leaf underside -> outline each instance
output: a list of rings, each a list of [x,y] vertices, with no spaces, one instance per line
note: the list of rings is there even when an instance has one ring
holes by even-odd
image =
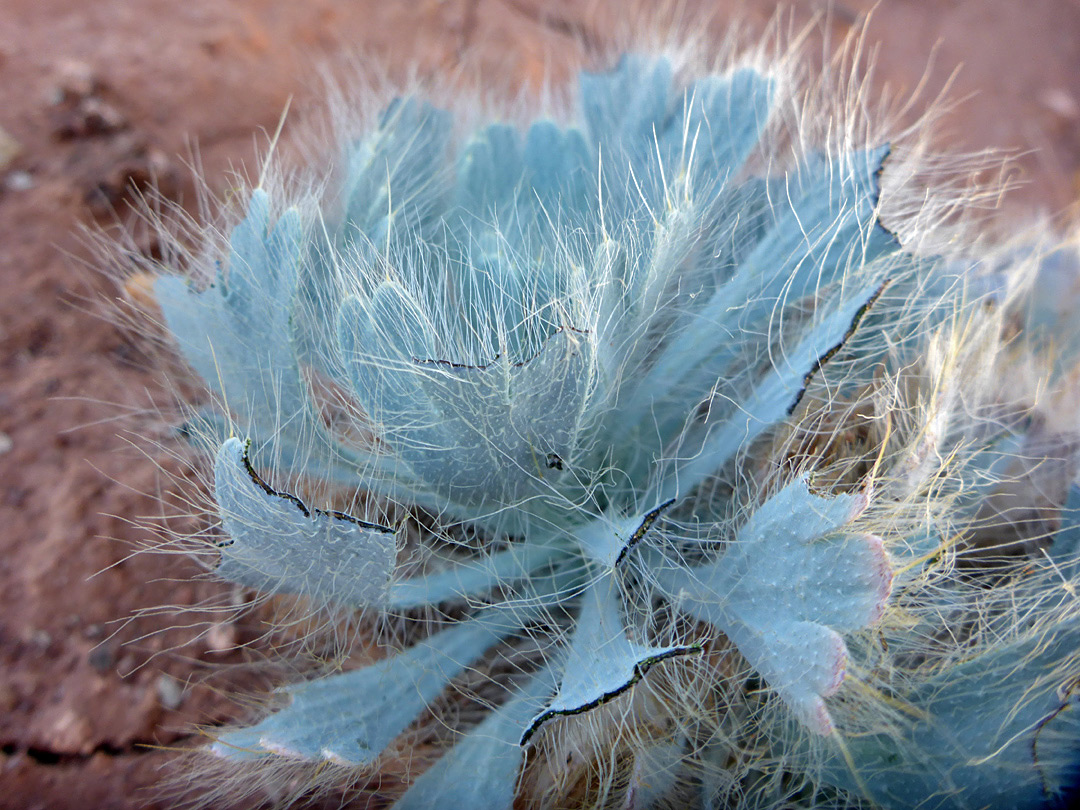
[[[548,721],[555,717],[578,714],[604,704],[631,688],[652,665],[669,658],[699,652],[700,648],[694,645],[675,645],[657,646],[638,643],[628,638],[628,631],[620,611],[618,585],[613,575],[602,575],[585,591],[575,631],[570,641],[568,656],[556,696],[533,718],[520,739],[523,745]]]
[[[394,530],[337,512],[328,512],[308,507],[293,496],[273,491],[252,469],[243,443],[232,437],[221,446],[216,459],[214,490],[222,525],[229,539],[218,546],[221,558],[217,573],[228,580],[269,593],[294,593],[325,603],[332,602],[353,607],[380,606],[385,602],[396,561],[397,548]]]

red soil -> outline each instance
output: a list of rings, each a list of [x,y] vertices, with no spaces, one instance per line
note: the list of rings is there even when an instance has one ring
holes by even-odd
[[[202,679],[209,664],[242,660],[240,653],[220,651],[232,637],[244,641],[259,630],[225,623],[208,636],[168,627],[191,622],[168,611],[123,622],[141,610],[230,598],[227,586],[191,579],[200,569],[180,556],[130,555],[147,534],[130,521],[162,513],[155,493],[168,484],[155,462],[177,476],[185,473],[176,462],[145,455],[127,443],[128,431],[160,436],[164,427],[152,411],[166,401],[140,344],[94,312],[118,291],[93,263],[78,226],[109,224],[113,209],[124,216],[129,184],[146,185],[155,176],[164,191],[178,199],[194,198],[181,155],[197,142],[212,189],[226,189],[225,169],[252,159],[259,129],[272,130],[290,96],[295,119],[317,105],[313,67],[348,54],[398,69],[412,61],[424,75],[452,68],[468,50],[487,74],[537,84],[548,66],[565,70],[568,55],[607,44],[622,0],[419,0],[403,4],[378,0],[185,0],[5,0],[0,10],[0,509],[0,808],[127,808],[168,806],[153,793],[172,754],[158,747],[191,745],[190,724],[222,722],[236,710]],[[923,99],[929,101],[959,62],[966,63],[949,98],[977,94],[944,115],[953,145],[967,150],[990,147],[1029,151],[1016,165],[1024,185],[1005,200],[1012,212],[1040,205],[1056,211],[1074,202],[1080,150],[1080,3],[1069,0],[882,0],[869,26],[868,42],[878,42],[879,75],[902,88],[914,88],[939,42]],[[760,27],[770,2],[684,3],[713,9],[711,27],[720,36],[736,7],[753,28]],[[843,0],[816,33],[838,36],[854,27],[870,0]],[[792,3],[798,22],[828,5],[823,1]]]

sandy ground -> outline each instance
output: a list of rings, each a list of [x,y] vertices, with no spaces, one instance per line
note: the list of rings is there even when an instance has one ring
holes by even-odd
[[[314,67],[350,55],[398,70],[412,61],[423,75],[453,69],[467,52],[489,73],[526,86],[538,83],[547,65],[566,67],[566,55],[605,48],[622,15],[619,3],[566,0],[235,0],[95,0],[4,0],[0,11],[0,606],[0,808],[125,808],[169,806],[154,792],[175,747],[193,744],[192,723],[221,723],[236,711],[203,676],[244,658],[230,646],[253,638],[259,629],[224,622],[196,640],[173,609],[123,620],[162,605],[188,606],[232,598],[227,587],[190,579],[199,569],[182,558],[130,554],[147,536],[131,521],[163,513],[157,495],[167,481],[156,465],[183,476],[177,463],[132,449],[131,432],[158,437],[166,428],[153,413],[165,400],[140,343],[97,315],[101,302],[117,295],[76,232],[81,225],[105,225],[126,208],[130,185],[145,186],[154,176],[168,195],[188,202],[194,197],[183,155],[197,142],[212,189],[226,189],[225,169],[252,160],[260,128],[271,131],[291,97],[290,122],[318,106]],[[1033,211],[1061,212],[1075,202],[1080,161],[1080,2],[1069,0],[881,0],[869,25],[867,42],[876,43],[879,79],[908,92],[926,78],[919,105],[933,98],[961,63],[948,97],[958,103],[944,114],[942,143],[960,149],[1007,149],[1019,155],[1012,177],[1022,184],[1005,198],[1007,217],[1016,222]],[[767,19],[772,4],[761,2],[686,3],[687,15],[708,11],[709,29],[718,39],[736,12],[754,29]],[[857,26],[871,2],[838,1],[814,37],[839,37]],[[800,23],[828,8],[826,2],[794,2],[791,12]],[[218,673],[217,688],[244,677]]]

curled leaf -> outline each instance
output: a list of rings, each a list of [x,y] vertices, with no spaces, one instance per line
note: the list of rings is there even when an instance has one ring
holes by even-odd
[[[215,493],[222,525],[230,539],[220,546],[221,560],[217,572],[226,579],[271,593],[293,593],[317,600],[359,607],[382,604],[386,599],[396,559],[395,530],[361,520],[339,512],[328,512],[306,506],[296,497],[275,491],[259,478],[251,466],[243,443],[232,437],[219,448],[215,466]]]

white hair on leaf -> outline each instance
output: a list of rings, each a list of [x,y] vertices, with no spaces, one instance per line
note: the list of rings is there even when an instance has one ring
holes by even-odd
[[[274,709],[248,727],[212,732],[217,764],[255,785],[289,785],[290,801],[340,783],[357,790],[414,748],[436,749],[406,780],[398,807],[480,806],[777,806],[903,804],[906,789],[946,807],[969,807],[999,795],[1029,807],[1068,787],[1079,754],[1068,738],[1080,665],[1074,656],[1075,512],[1062,513],[1060,543],[993,545],[995,523],[980,509],[1006,476],[1000,459],[1031,443],[1041,386],[1056,387],[1076,369],[1071,334],[1051,363],[1037,345],[1026,355],[1044,374],[1021,368],[1003,326],[1029,299],[1022,285],[1001,284],[983,257],[1002,256],[1003,272],[1058,272],[1030,244],[1009,255],[979,244],[943,251],[967,232],[943,221],[975,197],[921,195],[923,143],[888,143],[883,123],[860,111],[866,84],[811,81],[801,90],[793,55],[761,47],[702,61],[690,46],[631,51],[608,70],[581,73],[574,103],[531,117],[523,98],[503,113],[449,92],[436,103],[412,91],[372,114],[372,98],[337,99],[333,169],[284,170],[275,154],[226,224],[206,229],[184,263],[189,276],[162,274],[151,285],[163,325],[214,401],[190,414],[186,432],[219,454],[214,478],[219,574],[267,593],[298,593],[295,611],[372,618],[395,642],[379,660],[337,671],[346,656],[275,692]],[[992,748],[937,733],[948,726],[994,742]],[[1022,379],[1014,392],[991,390],[988,379]],[[973,696],[992,692],[993,718]],[[1031,320],[1054,309],[1036,300]]]

